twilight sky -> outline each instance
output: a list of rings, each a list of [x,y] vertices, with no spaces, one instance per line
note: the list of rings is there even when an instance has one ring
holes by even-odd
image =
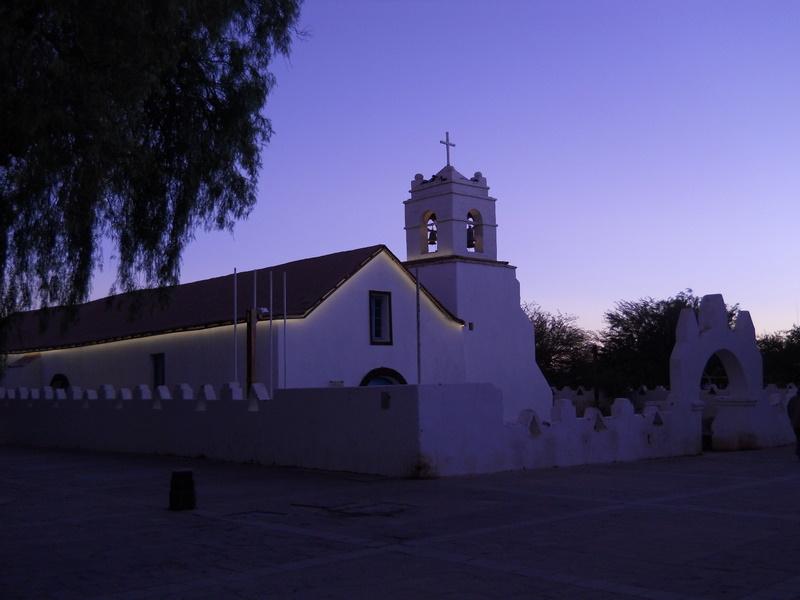
[[[300,25],[309,35],[295,43],[291,58],[274,63],[277,82],[266,109],[276,133],[264,152],[259,205],[233,234],[200,232],[183,257],[182,282],[378,243],[405,259],[402,205],[415,172],[429,176],[445,165],[444,147],[438,143],[448,129],[454,142],[453,165],[467,176],[482,170],[497,204],[499,258],[516,265],[523,300],[578,316],[582,327],[601,328],[602,314],[618,300],[668,296],[688,287],[698,294],[717,293],[751,311],[758,332],[786,329],[798,321],[800,289],[800,2],[719,0],[503,1],[498,2],[306,0]],[[95,296],[106,295],[116,266],[111,260],[95,282]]]

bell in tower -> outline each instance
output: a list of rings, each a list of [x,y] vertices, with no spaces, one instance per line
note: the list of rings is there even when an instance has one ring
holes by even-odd
[[[428,217],[426,225],[427,233],[427,252],[436,252],[438,248],[438,240],[436,218],[435,212]]]
[[[474,220],[470,212],[467,217],[467,252],[476,252]]]

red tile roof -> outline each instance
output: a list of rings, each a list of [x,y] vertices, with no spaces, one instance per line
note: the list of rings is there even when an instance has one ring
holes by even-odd
[[[66,321],[67,309],[59,307],[11,315],[6,346],[9,353],[17,353],[76,346],[163,333],[233,324],[233,274],[166,288],[132,291],[76,306],[75,321]],[[269,307],[269,275],[273,273],[273,318],[283,318],[283,272],[287,279],[287,318],[303,318],[374,257],[384,251],[412,277],[395,256],[383,244],[290,262],[256,270],[258,307]],[[253,271],[238,273],[237,292],[237,321],[245,321],[246,310],[252,306],[253,288]],[[458,320],[434,298],[425,292],[451,319]]]

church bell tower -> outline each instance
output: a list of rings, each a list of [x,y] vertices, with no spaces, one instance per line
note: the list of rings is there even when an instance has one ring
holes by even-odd
[[[479,171],[468,179],[456,170],[450,163],[450,148],[454,146],[447,131],[445,139],[440,141],[446,148],[446,166],[428,180],[418,173],[411,183],[411,198],[405,201],[405,224],[408,261],[460,256],[466,258],[493,261],[497,260],[495,205],[496,200],[489,196],[486,180]]]
[[[450,163],[449,151],[452,145],[447,134],[445,144],[447,151],[447,164],[428,180],[418,173],[411,182],[410,197],[404,202],[407,255],[405,266],[447,309],[464,322],[463,354],[466,381],[495,383],[502,391],[505,421],[516,421],[522,410],[532,409],[543,418],[549,418],[552,405],[552,392],[535,361],[534,331],[520,306],[520,291],[514,267],[497,259],[497,226],[495,212],[496,199],[490,196],[486,178],[478,171],[469,179],[457,171]],[[423,365],[422,382],[435,382],[436,373],[426,373]],[[422,357],[425,362],[426,348],[422,345]]]
[[[479,171],[470,178],[465,177],[449,164],[427,180],[419,173],[411,183],[411,198],[405,201],[405,223],[407,250],[407,260],[438,259],[449,256],[496,261],[497,255],[495,209],[495,198],[489,197],[486,179]]]

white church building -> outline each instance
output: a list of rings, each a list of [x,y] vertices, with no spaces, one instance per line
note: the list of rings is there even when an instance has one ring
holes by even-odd
[[[514,267],[497,259],[496,203],[481,172],[466,178],[449,164],[428,179],[416,174],[405,204],[406,262],[381,244],[161,289],[127,293],[79,305],[70,321],[61,308],[13,314],[5,343],[7,367],[0,382],[0,442],[134,452],[160,453],[400,476],[456,475],[692,454],[702,452],[702,417],[713,418],[713,445],[720,450],[785,445],[794,439],[784,408],[793,390],[764,389],[755,331],[749,313],[741,310],[732,329],[727,323],[724,300],[718,295],[704,296],[699,312],[683,310],[670,363],[671,390],[654,390],[639,414],[627,398],[615,398],[609,416],[590,405],[579,418],[573,401],[563,395],[554,397],[535,360],[534,330],[520,307],[520,295]],[[726,396],[702,396],[699,381],[710,355],[721,359],[732,381]]]
[[[411,183],[410,198],[404,202],[407,262],[401,262],[385,245],[372,246],[156,290],[127,293],[81,305],[71,323],[62,309],[28,312],[15,316],[8,340],[8,365],[2,385],[8,388],[74,387],[86,390],[108,384],[121,388],[211,384],[215,388],[238,381],[245,391],[254,382],[262,383],[270,397],[279,389],[394,384],[441,384],[489,382],[501,389],[505,420],[514,421],[525,408],[544,414],[552,405],[552,392],[535,362],[533,330],[522,309],[514,267],[497,259],[496,203],[481,172],[468,179],[449,164],[427,180],[418,174]]]

